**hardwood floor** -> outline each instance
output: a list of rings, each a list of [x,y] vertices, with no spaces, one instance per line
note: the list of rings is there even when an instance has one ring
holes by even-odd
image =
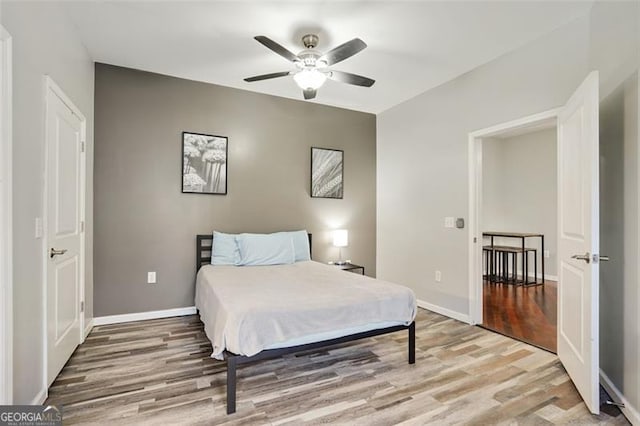
[[[225,411],[225,363],[210,359],[211,346],[196,315],[116,325],[95,327],[85,342],[76,351],[50,389],[48,404],[64,404],[64,424],[272,424],[329,423],[378,425],[399,424],[555,424],[578,423],[629,424],[619,412],[597,416],[590,415],[558,360],[553,354],[501,335],[420,309],[416,321],[416,365],[407,364],[407,332],[402,332],[247,365],[238,370],[238,412],[228,416]]]
[[[548,281],[542,286],[535,286],[527,287],[492,283],[484,280],[483,289],[483,326],[503,334],[535,345],[556,353],[557,349],[557,283],[553,281]]]

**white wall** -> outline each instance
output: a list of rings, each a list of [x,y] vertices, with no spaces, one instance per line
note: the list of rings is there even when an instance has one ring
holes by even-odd
[[[55,2],[1,2],[0,21],[13,38],[13,219],[14,251],[13,263],[14,283],[14,343],[13,350],[14,372],[14,404],[40,403],[43,396],[43,331],[42,287],[44,247],[41,239],[34,238],[34,218],[43,216],[44,127],[44,74],[50,75],[80,109],[87,119],[87,180],[88,196],[86,202],[87,227],[86,298],[86,315],[92,318],[92,260],[93,116],[94,68],[92,60]]]
[[[590,68],[599,70],[601,82],[600,127],[600,153],[601,253],[610,255],[611,261],[600,265],[600,368],[626,400],[625,414],[636,424],[640,424],[640,279],[639,269],[640,257],[639,242],[640,238],[639,213],[640,194],[639,145],[638,67],[640,60],[640,2],[617,3],[596,3],[592,9],[590,25]]]
[[[483,139],[483,159],[482,231],[505,231],[542,233],[545,237],[545,250],[549,251],[550,257],[545,260],[545,274],[553,276],[557,275],[557,208],[556,129],[552,128],[509,137]],[[539,238],[531,238],[526,241],[527,246],[538,249],[538,274],[540,274],[542,253]],[[495,244],[506,245],[519,245],[519,240],[507,239],[495,239]],[[530,255],[529,273],[533,274],[533,259]]]
[[[601,216],[600,220],[601,236],[601,252],[610,256],[611,260],[600,265],[600,333],[601,337],[600,362],[601,369],[637,410],[640,405],[640,341],[638,334],[640,329],[639,300],[640,294],[638,276],[639,237],[638,214],[639,191],[638,180],[638,76],[636,72],[600,102],[600,147],[601,169],[600,190]]]
[[[419,298],[436,306],[439,310],[463,317],[468,314],[468,230],[444,229],[444,216],[466,217],[468,210],[468,179],[467,136],[469,132],[550,109],[563,105],[591,69],[600,70],[602,105],[601,127],[612,126],[619,136],[617,141],[603,136],[600,144],[605,168],[601,173],[615,188],[601,188],[602,252],[614,256],[614,261],[602,265],[601,288],[601,367],[628,402],[627,416],[637,412],[640,405],[640,294],[638,279],[639,241],[638,104],[637,74],[640,39],[638,29],[640,14],[638,2],[596,2],[586,19],[580,19],[517,50],[378,115],[378,277],[405,284],[413,288]],[[435,269],[442,270],[443,282],[437,285],[433,279]],[[611,225],[618,219],[623,229]]]
[[[480,129],[544,111],[563,105],[587,74],[589,18],[585,16],[515,51],[382,113],[378,117],[377,163],[378,207],[377,269],[378,277],[407,285],[414,290],[418,298],[464,317],[469,311],[468,280],[468,229],[444,229],[444,216],[468,217],[468,133]],[[442,270],[442,283],[434,283],[434,270]]]
[[[11,134],[11,56],[11,41],[10,36],[2,26],[0,26],[0,349],[0,391],[0,404],[9,404],[12,400],[12,352],[3,349],[9,347],[13,335],[12,290],[12,245],[11,241],[12,237],[11,229],[12,218],[11,201],[12,197],[11,170],[12,157]]]
[[[481,229],[484,231],[495,230],[503,230],[502,222],[504,197],[502,194],[502,187],[504,184],[502,177],[503,171],[501,167],[504,162],[504,151],[502,148],[502,140],[495,138],[484,138],[482,141],[482,219]]]

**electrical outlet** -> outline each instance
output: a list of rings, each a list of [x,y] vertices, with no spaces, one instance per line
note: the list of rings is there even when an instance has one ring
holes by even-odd
[[[550,251],[548,250],[544,250],[544,258],[550,258]]]
[[[444,226],[446,228],[454,228],[455,224],[455,218],[453,217],[445,217]]]
[[[147,283],[151,284],[155,284],[156,282],[156,272],[148,272],[147,281]]]
[[[442,276],[441,271],[437,270],[435,272],[435,281],[437,282],[441,282]]]

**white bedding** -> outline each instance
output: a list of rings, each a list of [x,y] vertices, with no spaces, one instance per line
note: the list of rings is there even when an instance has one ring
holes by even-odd
[[[332,266],[310,261],[304,261],[288,265],[262,266],[203,266],[197,274],[195,304],[198,309],[207,335],[213,346],[212,358],[222,359],[224,349],[239,355],[252,356],[265,349],[290,346],[334,338],[368,330],[402,324],[407,326],[414,320],[416,313],[416,300],[412,291],[406,287],[339,270]]]

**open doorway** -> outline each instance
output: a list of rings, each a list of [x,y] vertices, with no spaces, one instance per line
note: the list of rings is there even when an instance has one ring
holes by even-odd
[[[481,325],[486,328],[553,352],[557,350],[557,138],[557,128],[555,120],[545,120],[535,125],[509,129],[482,139],[482,181],[480,233],[482,237],[482,292],[483,296]]]
[[[557,265],[558,270],[557,315],[557,355],[592,413],[599,414],[599,263],[609,258],[600,255],[599,238],[599,77],[597,71],[591,71],[563,107],[473,132],[469,134],[469,311],[471,324],[483,324],[483,232],[483,154],[483,140],[503,136],[508,132],[526,133],[546,128],[549,124],[557,126]],[[522,241],[522,250],[526,251],[526,241]],[[514,264],[513,271],[518,271],[518,266]],[[507,256],[504,264],[510,264]]]

